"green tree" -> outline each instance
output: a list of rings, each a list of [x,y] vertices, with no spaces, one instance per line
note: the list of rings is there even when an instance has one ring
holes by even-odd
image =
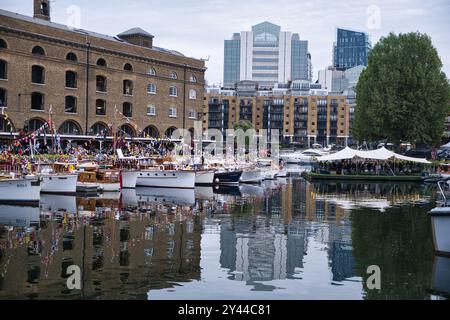
[[[446,75],[441,71],[442,63],[435,48],[429,36],[417,32],[397,35],[392,33],[380,40],[371,51],[368,58],[368,66],[361,74],[356,89],[356,103],[353,130],[355,137],[360,141],[364,140],[373,141],[386,139],[398,145],[402,141],[408,141],[412,143],[439,143],[443,133],[445,117],[449,111],[450,87]]]
[[[245,132],[248,130],[253,128],[253,125],[251,121],[247,120],[240,120],[234,124],[234,129],[235,131],[241,129]]]

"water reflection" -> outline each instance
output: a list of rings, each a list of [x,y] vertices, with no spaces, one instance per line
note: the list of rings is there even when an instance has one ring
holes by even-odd
[[[181,190],[145,188],[83,198],[43,195],[39,208],[0,206],[0,299],[22,298],[29,299],[98,299],[203,299],[218,298],[255,299],[266,298],[277,299],[326,298],[349,299],[384,299],[407,298],[427,299],[447,288],[438,285],[448,276],[440,271],[433,279],[433,262],[439,267],[434,270],[443,270],[441,260],[434,262],[430,223],[426,212],[433,206],[434,188],[408,184],[398,185],[337,183],[311,184],[299,178],[267,181],[260,185],[242,185],[238,187],[201,187]],[[365,286],[367,266],[379,265],[382,271],[382,291],[371,291]],[[67,290],[67,268],[74,264],[80,266],[82,273],[82,290]]]

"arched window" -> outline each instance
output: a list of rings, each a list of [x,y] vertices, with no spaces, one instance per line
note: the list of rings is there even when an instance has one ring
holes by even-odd
[[[178,129],[175,127],[170,127],[165,131],[165,135],[167,138],[171,138],[172,134]]]
[[[11,122],[6,119],[5,117],[1,116],[0,117],[0,132],[12,132],[12,129]]]
[[[176,97],[178,96],[177,88],[175,86],[171,86],[169,89],[169,96]]]
[[[91,132],[96,135],[102,135],[107,134],[108,136],[109,131],[107,125],[101,122],[98,122],[91,126]]]
[[[119,134],[126,135],[124,136],[134,137],[136,135],[135,130],[130,126],[131,125],[125,124],[121,126],[119,130]]]
[[[152,67],[151,67],[148,72],[148,75],[152,76],[156,76],[156,70]]]
[[[69,52],[66,57],[66,60],[75,61],[77,61],[77,57],[75,53],[71,52]]]
[[[79,135],[82,133],[81,126],[76,122],[72,120],[67,120],[59,127],[58,131],[60,134],[73,135]]]
[[[197,82],[197,77],[195,75],[191,75],[190,80],[192,82]]]
[[[99,75],[97,75],[96,78],[96,91],[101,92],[106,92],[107,90],[107,86],[106,77]]]
[[[44,84],[45,82],[45,73],[44,68],[40,66],[35,65],[33,66],[32,67],[32,83],[39,84]]]
[[[0,60],[0,79],[7,79],[7,62],[3,60]]]
[[[0,89],[0,108],[7,107],[7,91],[5,89],[1,88]]]
[[[130,80],[123,80],[123,94],[126,95],[133,95],[133,82]]]
[[[31,95],[31,109],[34,110],[44,110],[44,95],[41,93],[37,92],[33,92]]]
[[[39,46],[35,46],[32,50],[32,53],[36,55],[45,55],[45,52],[43,48]]]
[[[131,64],[130,63],[126,63],[124,66],[124,70],[127,71],[133,71],[133,68]]]
[[[151,83],[147,85],[147,92],[150,94],[156,94],[156,84],[152,83]]]
[[[197,99],[197,94],[196,90],[192,89],[190,89],[189,92],[189,99],[193,100]]]
[[[155,126],[151,125],[145,128],[142,133],[143,137],[150,138],[158,138],[159,136],[159,132],[157,128]]]
[[[0,49],[7,49],[7,43],[2,39],[0,39]]]
[[[41,128],[46,122],[43,120],[39,118],[32,118],[34,119],[30,119],[28,123],[28,128],[24,128],[26,132],[27,131],[34,132]]]
[[[77,113],[77,101],[76,97],[72,96],[66,96],[65,99],[65,112],[68,113]]]
[[[69,88],[76,88],[77,86],[77,75],[75,72],[71,71],[66,71],[66,87]]]
[[[96,62],[97,66],[99,66],[106,67],[107,65],[106,60],[102,58],[100,58],[97,60],[97,64]]]
[[[43,15],[47,16],[49,15],[48,8],[48,4],[45,2],[41,2],[40,9],[40,13]]]
[[[123,108],[122,112],[125,117],[132,117],[132,104],[128,102],[124,102],[123,104]]]
[[[174,71],[172,72],[170,77],[172,78],[170,79],[178,79],[178,76],[176,72]]]
[[[96,102],[96,115],[106,115],[106,101],[101,99],[97,99]]]

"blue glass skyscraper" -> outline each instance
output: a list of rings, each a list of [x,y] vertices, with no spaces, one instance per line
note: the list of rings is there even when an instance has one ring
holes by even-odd
[[[337,28],[337,33],[336,42],[334,43],[333,58],[333,66],[340,70],[345,70],[360,65],[368,66],[368,56],[371,46],[368,35],[366,33]]]

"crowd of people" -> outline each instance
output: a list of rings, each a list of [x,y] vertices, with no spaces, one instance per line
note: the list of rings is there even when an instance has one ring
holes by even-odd
[[[377,161],[364,161],[364,162],[348,160],[340,160],[342,161],[322,162],[317,163],[313,170],[316,173],[331,173],[349,175],[362,175],[366,174],[371,175],[404,175],[421,173],[423,170],[422,166],[415,163],[400,161],[395,162]]]

